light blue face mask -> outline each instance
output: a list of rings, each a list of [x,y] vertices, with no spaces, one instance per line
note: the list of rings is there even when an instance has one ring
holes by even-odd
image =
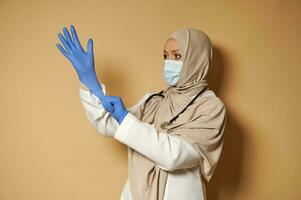
[[[174,85],[177,83],[180,77],[180,73],[182,68],[183,62],[183,61],[167,59],[165,59],[164,62],[164,68],[163,75],[164,79],[168,84],[173,86]]]

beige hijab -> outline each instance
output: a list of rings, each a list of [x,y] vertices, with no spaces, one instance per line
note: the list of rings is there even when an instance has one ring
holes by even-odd
[[[168,121],[180,112],[193,98],[197,94],[203,89],[208,89],[206,78],[212,57],[212,46],[209,37],[202,31],[192,28],[188,28],[178,30],[170,34],[170,38],[175,38],[179,45],[183,60],[183,65],[180,77],[177,85],[167,87],[163,92],[164,98],[159,96],[153,96],[149,101],[138,108],[133,114],[140,120],[154,125],[158,132],[163,132],[185,140],[189,142],[199,154],[200,158],[200,163],[199,165],[201,173],[206,180],[209,181],[217,164],[222,149],[223,141],[223,134],[226,118],[226,112],[224,104],[218,97],[206,96],[201,94],[175,121],[164,129],[160,127],[161,123]],[[132,196],[134,200],[162,200],[163,198],[168,173],[172,173],[159,168],[153,161],[131,148],[128,148],[129,166],[129,178]]]

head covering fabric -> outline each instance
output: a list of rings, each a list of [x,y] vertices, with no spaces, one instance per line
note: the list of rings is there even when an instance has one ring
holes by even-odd
[[[161,123],[168,121],[180,112],[193,98],[197,94],[203,89],[209,90],[206,78],[213,53],[212,44],[209,38],[204,32],[194,28],[182,28],[170,34],[168,38],[173,38],[178,42],[182,56],[183,62],[180,78],[176,85],[167,87],[163,92],[164,98],[159,96],[154,96],[136,110],[133,114],[142,121],[152,124],[158,132],[163,132],[182,139],[190,143],[195,150],[199,153],[200,159],[199,167],[201,173],[208,183],[214,171],[220,156],[223,144],[223,134],[225,126],[226,116],[226,110],[224,104],[218,97],[214,96],[203,95],[205,92],[198,96],[192,104],[171,124],[164,129],[160,127]],[[155,162],[131,148],[128,148],[129,168],[129,179],[132,196],[134,200],[161,200],[163,199],[168,173],[172,173],[159,168]]]

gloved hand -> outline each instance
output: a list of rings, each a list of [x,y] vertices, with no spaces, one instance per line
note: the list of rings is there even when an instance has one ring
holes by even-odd
[[[65,48],[64,50],[61,45],[57,43],[57,46],[61,52],[73,65],[76,71],[81,82],[87,86],[91,92],[101,100],[104,95],[100,84],[97,77],[94,66],[93,40],[91,39],[88,40],[87,49],[89,51],[85,52],[81,45],[79,40],[75,29],[72,24],[70,27],[73,39],[72,41],[70,34],[65,26],[63,30],[64,32],[65,38],[59,32],[58,36],[63,44]],[[108,108],[112,109],[111,106],[108,102],[105,101],[101,103]]]
[[[105,95],[104,97],[103,95],[102,102],[104,107],[107,111],[111,113],[113,117],[117,120],[119,124],[121,124],[123,120],[128,113],[128,112],[125,107],[120,97],[118,96],[111,96]]]
[[[97,77],[94,66],[93,40],[91,38],[88,40],[87,47],[88,51],[86,53],[81,45],[79,40],[75,29],[72,24],[70,27],[73,39],[73,41],[66,27],[62,28],[65,36],[65,39],[61,33],[58,33],[58,36],[65,48],[65,49],[59,44],[56,45],[61,52],[73,65],[76,71],[81,82],[86,85],[93,94],[97,96],[101,99],[104,95],[100,84]]]

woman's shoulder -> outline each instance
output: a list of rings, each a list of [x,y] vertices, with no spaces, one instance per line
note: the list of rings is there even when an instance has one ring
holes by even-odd
[[[204,93],[199,96],[198,101],[198,106],[202,107],[204,106],[209,108],[209,104],[210,105],[211,105],[210,107],[216,107],[225,108],[225,105],[223,101],[217,95],[213,90],[209,89],[207,89]]]
[[[201,95],[196,99],[196,101],[191,108],[191,109],[195,111],[193,112],[191,117],[192,121],[196,121],[201,120],[200,124],[201,123],[208,122],[212,120],[219,121],[221,125],[222,124],[227,114],[227,110],[225,106],[223,101],[219,98],[213,90],[208,89]]]
[[[205,94],[201,95],[202,97],[213,100],[218,101],[221,103],[223,103],[223,102],[217,95],[214,91],[215,90],[208,89],[203,93]]]

